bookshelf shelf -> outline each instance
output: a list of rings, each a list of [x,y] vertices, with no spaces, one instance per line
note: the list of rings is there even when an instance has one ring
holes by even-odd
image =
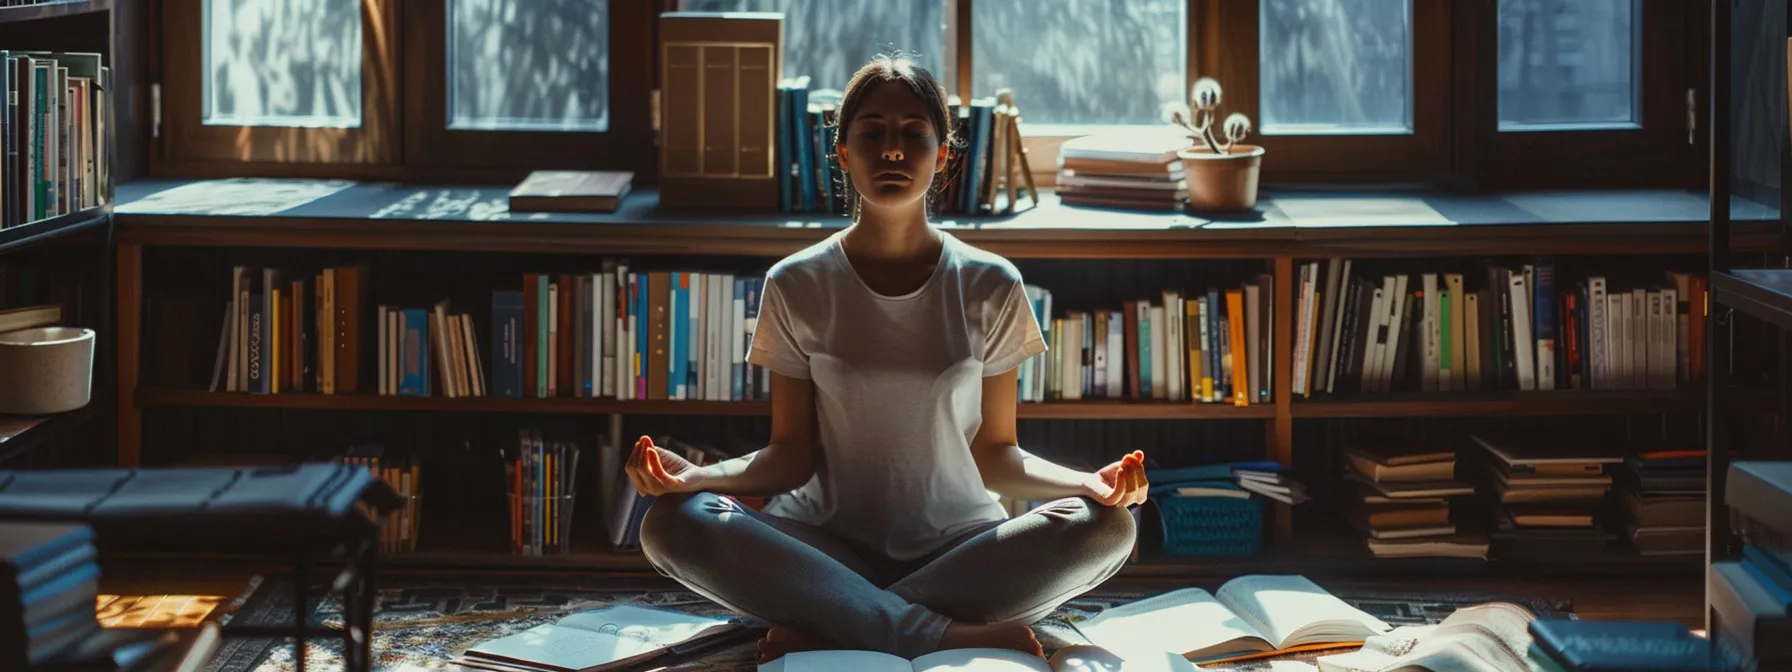
[[[94,423],[100,421],[102,414],[92,403],[83,408],[55,415],[41,416],[20,416],[0,415],[0,468],[16,468],[19,462],[33,457],[33,450],[38,446],[79,429],[90,429]],[[84,456],[76,455],[60,456],[81,459],[96,458],[102,460],[109,459],[106,454]]]
[[[109,221],[106,205],[21,225],[0,229],[0,254],[43,243],[87,230],[103,227]]]
[[[1792,270],[1774,269],[1737,269],[1712,274],[1710,284],[1713,302],[1720,303],[1774,324],[1782,328],[1792,328]]]
[[[165,406],[266,408],[330,410],[525,413],[572,413],[642,415],[716,415],[761,416],[770,414],[769,401],[730,401],[660,400],[628,401],[559,397],[543,399],[417,397],[376,395],[332,395],[303,393],[260,395],[167,388],[140,388],[135,395],[137,405],[146,407]],[[1042,419],[1266,419],[1274,416],[1273,405],[1237,407],[1227,405],[1093,400],[1077,402],[1024,403],[1019,406],[1019,417]]]
[[[40,20],[49,18],[109,11],[113,5],[113,0],[66,0],[55,2],[49,2],[27,5],[0,7],[0,23]]]
[[[1697,389],[1654,390],[1495,392],[1384,393],[1328,396],[1312,401],[1297,401],[1290,406],[1295,418],[1452,417],[1501,416],[1585,415],[1679,412],[1697,410],[1704,399]]]

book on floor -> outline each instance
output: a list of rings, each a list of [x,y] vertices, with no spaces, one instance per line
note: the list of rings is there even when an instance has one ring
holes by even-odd
[[[1073,626],[1095,645],[1120,654],[1166,650],[1181,653],[1187,660],[1202,663],[1244,659],[1297,651],[1357,646],[1370,636],[1387,632],[1392,626],[1334,596],[1302,575],[1246,575],[1227,581],[1214,594],[1199,588],[1183,588],[1104,611]]]
[[[717,638],[741,629],[745,626],[735,618],[696,615],[656,608],[625,605],[615,605],[599,609],[581,612],[504,637],[474,646],[452,662],[469,667],[507,672],[530,671],[555,672],[603,672],[622,669],[671,653],[681,652],[710,643]]]
[[[1369,637],[1358,651],[1321,656],[1316,661],[1320,672],[1390,672],[1410,670],[1449,670],[1453,672],[1553,672],[1563,669],[1534,645],[1528,627],[1535,617],[1529,610],[1508,602],[1491,602],[1458,609],[1438,624],[1401,627],[1390,632]]]
[[[1196,667],[1180,656],[1169,652],[1137,652],[1122,656],[1098,647],[1079,645],[1060,649],[1047,659],[1007,649],[971,648],[936,651],[910,660],[886,653],[858,650],[828,650],[791,653],[758,666],[757,672],[835,672],[843,670],[858,672],[1117,672],[1123,669],[1127,672],[1195,672]]]

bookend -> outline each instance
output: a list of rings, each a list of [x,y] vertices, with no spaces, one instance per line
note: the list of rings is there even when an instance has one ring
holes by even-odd
[[[1013,214],[1021,188],[1015,174],[1018,166],[1020,178],[1024,180],[1024,190],[1033,206],[1038,206],[1039,199],[1025,147],[1018,126],[1020,114],[1011,89],[1004,88],[997,91],[994,118],[1001,129],[993,135],[998,139],[997,155],[1007,159],[999,163],[1004,167],[1001,177],[1007,200],[1001,214]]]
[[[293,638],[296,671],[305,672],[307,639],[322,636],[342,637],[344,670],[370,672],[373,616],[377,598],[374,582],[382,519],[405,503],[399,495],[362,466],[339,463],[310,463],[275,468],[132,468],[0,471],[0,519],[84,522],[93,527],[99,555],[167,551],[233,553],[290,557],[294,612],[292,622],[270,625],[228,624],[221,630],[225,637]],[[340,629],[312,625],[309,607],[318,596],[309,595],[308,580],[318,566],[341,563],[341,570],[328,580],[326,592],[341,591],[344,622]]]

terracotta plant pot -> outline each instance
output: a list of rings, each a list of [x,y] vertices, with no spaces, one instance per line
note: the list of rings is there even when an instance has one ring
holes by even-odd
[[[1253,210],[1257,197],[1259,177],[1264,148],[1254,145],[1236,144],[1228,154],[1215,154],[1204,145],[1197,145],[1181,150],[1178,154],[1183,164],[1189,192],[1189,210],[1204,212],[1235,212]]]

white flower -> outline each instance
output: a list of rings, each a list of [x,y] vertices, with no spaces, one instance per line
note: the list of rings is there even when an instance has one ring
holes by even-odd
[[[1171,101],[1164,104],[1160,113],[1161,119],[1166,123],[1177,125],[1185,125],[1190,123],[1191,112],[1187,104],[1177,101]]]
[[[1218,81],[1209,77],[1202,77],[1194,84],[1190,98],[1193,102],[1193,106],[1198,109],[1214,109],[1221,103],[1222,96],[1221,87]]]
[[[1240,113],[1233,113],[1226,118],[1223,125],[1225,135],[1230,142],[1237,142],[1241,140],[1250,132],[1251,123],[1247,116]]]

